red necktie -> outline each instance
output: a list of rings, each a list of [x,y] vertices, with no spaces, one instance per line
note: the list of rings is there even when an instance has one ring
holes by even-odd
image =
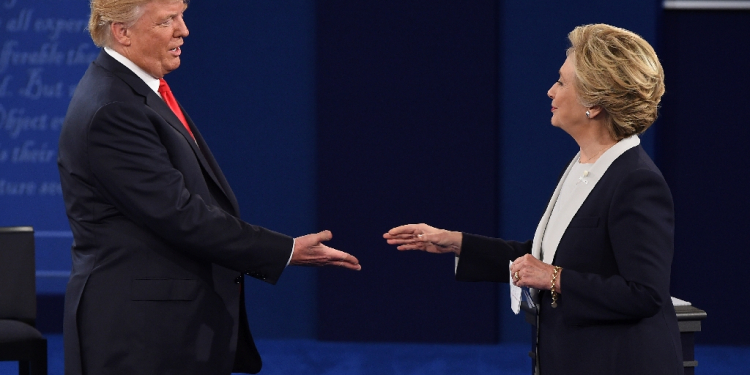
[[[188,125],[186,120],[177,102],[168,85],[164,79],[160,77],[159,82],[159,86],[158,90],[162,98],[182,123],[190,135],[195,141],[195,138],[191,130]]]

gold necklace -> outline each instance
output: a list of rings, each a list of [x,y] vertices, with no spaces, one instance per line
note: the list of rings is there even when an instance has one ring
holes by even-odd
[[[591,162],[591,160],[597,157],[605,151],[615,145],[614,144],[606,146],[600,150],[594,155],[593,156],[588,158],[587,162],[584,162],[580,156],[579,157],[579,162],[583,164],[587,164],[587,163]]]

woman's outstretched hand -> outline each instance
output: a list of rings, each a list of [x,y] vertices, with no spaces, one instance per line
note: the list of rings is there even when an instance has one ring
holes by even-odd
[[[398,250],[404,251],[409,250],[420,250],[432,253],[445,253],[452,252],[458,255],[460,254],[462,238],[462,233],[435,228],[423,223],[419,224],[410,224],[397,227],[390,230],[383,235],[389,245],[396,245]]]

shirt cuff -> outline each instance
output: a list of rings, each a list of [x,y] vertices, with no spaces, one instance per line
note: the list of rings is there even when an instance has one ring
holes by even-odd
[[[296,242],[296,239],[293,239],[293,243],[292,250],[290,254],[289,258],[286,265],[287,266],[289,265],[293,255],[294,251],[294,246]]]

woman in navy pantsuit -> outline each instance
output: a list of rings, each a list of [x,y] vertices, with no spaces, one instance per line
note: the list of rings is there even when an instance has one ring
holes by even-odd
[[[560,71],[560,79],[547,91],[552,103],[552,123],[574,138],[580,149],[563,174],[531,241],[518,242],[438,229],[424,224],[411,224],[392,229],[383,236],[400,250],[421,250],[437,253],[453,252],[457,255],[456,280],[510,282],[521,287],[529,287],[537,308],[537,374],[682,374],[681,346],[676,318],[669,291],[670,276],[673,253],[674,212],[671,193],[661,173],[639,144],[638,136],[655,121],[659,102],[664,91],[662,67],[652,47],[637,34],[608,25],[598,24],[577,27],[569,35],[571,45]]]

